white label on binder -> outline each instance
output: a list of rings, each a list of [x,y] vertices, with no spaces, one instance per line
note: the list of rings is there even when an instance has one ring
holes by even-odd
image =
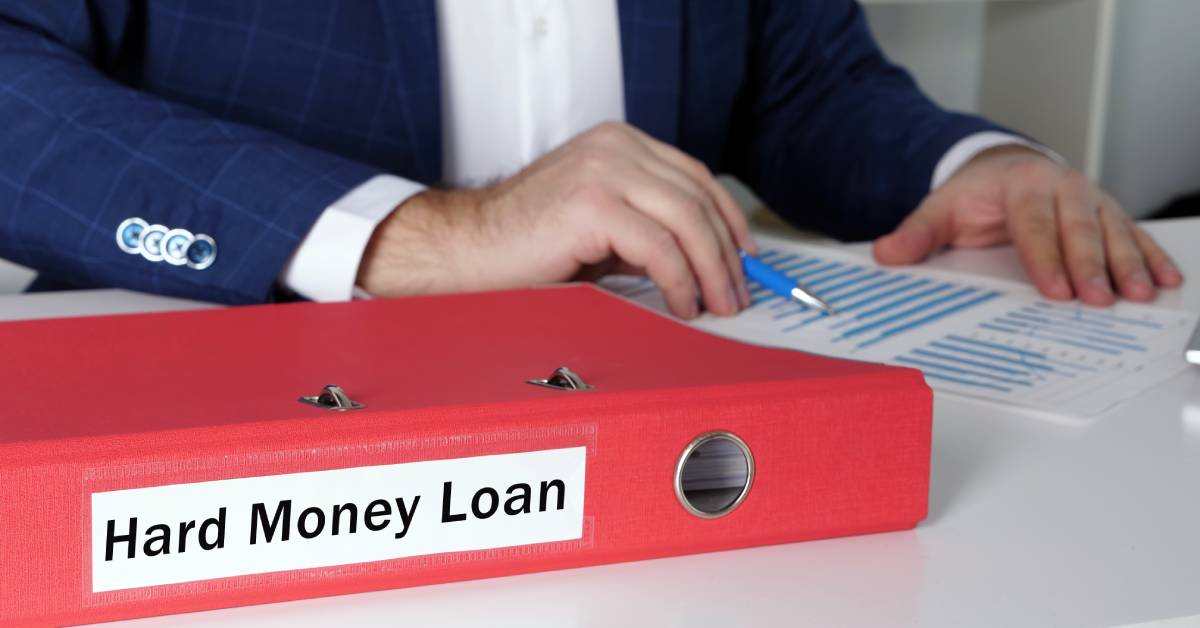
[[[202,482],[93,493],[91,497],[91,590],[100,592],[278,571],[342,565],[440,553],[480,550],[582,538],[586,447],[581,447]]]

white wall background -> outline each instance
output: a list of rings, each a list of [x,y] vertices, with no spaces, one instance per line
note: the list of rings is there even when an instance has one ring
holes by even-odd
[[[1200,22],[1200,0],[1119,0],[1116,6],[1106,134],[1106,149],[1101,173],[1104,185],[1132,210],[1158,208],[1180,193],[1200,190]]]
[[[1074,104],[1089,100],[1088,90],[1097,85],[1103,98],[1092,139],[1098,154],[1092,169],[1102,184],[1138,217],[1159,209],[1174,196],[1200,190],[1200,5],[1200,0],[1112,0],[1110,63],[1097,62],[1104,80],[1062,71],[1060,81],[1046,82],[1047,66],[1058,72],[1062,55],[1091,56],[1092,40],[1096,25],[1071,22],[1073,15],[1092,13],[1102,0],[866,0],[868,18],[879,42],[890,57],[909,68],[923,88],[937,101],[951,109],[984,110],[1009,125],[1045,139],[1078,167],[1084,167],[1088,150],[1081,138],[1063,128],[1084,128],[1091,111],[1079,111],[1079,120],[1070,118]],[[1021,46],[1020,36],[1013,36],[1013,22],[1028,21],[1027,33],[1038,33],[1005,69],[1005,60],[984,56],[996,49],[997,36],[1008,46]],[[1011,76],[1032,65],[1030,74],[1041,75],[1033,94],[1010,89]],[[1010,75],[999,90],[990,82],[998,71]],[[1036,65],[1038,53],[1044,56],[1046,66]],[[985,50],[989,31],[993,48]]]

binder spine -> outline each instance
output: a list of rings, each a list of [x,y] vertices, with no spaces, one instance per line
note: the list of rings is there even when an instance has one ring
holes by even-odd
[[[861,390],[783,382],[603,396],[579,395],[427,412],[361,413],[337,425],[306,419],[206,429],[184,434],[110,438],[70,447],[53,466],[28,464],[40,454],[27,453],[17,465],[0,466],[0,551],[0,625],[100,621],[488,577],[913,527],[925,514],[928,479],[931,394],[916,375],[896,369]],[[287,570],[105,591],[94,591],[92,496],[113,491],[410,463],[568,449],[586,449],[586,468],[580,534],[568,540]],[[756,474],[751,488],[736,509],[719,518],[700,518],[680,504],[674,485],[679,458],[698,435],[722,429],[744,441],[753,455]],[[52,460],[55,453],[48,444],[39,457]]]
[[[80,487],[77,474],[73,479],[64,465],[46,465],[11,466],[4,464],[4,451],[0,448],[0,626],[47,625],[53,617],[62,617],[71,604],[68,600],[78,597],[79,583],[77,578],[80,546],[78,542],[76,518]]]

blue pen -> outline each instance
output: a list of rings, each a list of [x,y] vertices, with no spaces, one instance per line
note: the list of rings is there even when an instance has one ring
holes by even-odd
[[[835,310],[801,284],[754,256],[742,251],[740,255],[744,271],[748,278],[759,283],[778,295],[791,299],[822,311],[829,315],[836,314]]]

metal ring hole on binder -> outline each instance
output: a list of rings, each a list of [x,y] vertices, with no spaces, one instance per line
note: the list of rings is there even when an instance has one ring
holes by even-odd
[[[714,431],[699,436],[684,449],[677,463],[674,478],[674,489],[679,502],[689,513],[702,518],[716,518],[728,514],[743,502],[751,487],[754,476],[754,463],[752,454],[746,443],[734,434],[724,431]]]
[[[354,401],[350,399],[341,387],[334,385],[326,385],[323,390],[319,395],[311,396],[301,396],[298,400],[299,402],[334,411],[346,411],[364,408],[365,404]]]

